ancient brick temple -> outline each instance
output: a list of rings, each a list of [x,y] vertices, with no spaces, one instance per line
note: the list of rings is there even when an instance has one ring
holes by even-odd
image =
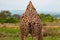
[[[36,40],[43,40],[42,29],[41,19],[39,15],[37,14],[36,10],[32,4],[32,2],[30,1],[25,12],[21,17],[20,20],[21,18],[20,23],[21,35],[22,40],[26,40],[27,35],[30,33],[32,36],[32,37],[36,37]]]

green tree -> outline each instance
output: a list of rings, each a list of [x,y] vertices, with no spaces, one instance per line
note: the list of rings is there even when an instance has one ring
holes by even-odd
[[[45,15],[46,21],[47,22],[53,22],[54,21],[54,17],[49,14],[47,14]]]
[[[42,22],[53,22],[54,21],[54,17],[49,14],[39,14],[41,18]]]
[[[1,11],[0,14],[0,18],[7,18],[11,16],[11,12],[9,11]]]
[[[20,19],[20,15],[16,14],[14,14],[13,17],[19,20]]]
[[[20,21],[15,18],[12,17],[5,20],[7,21],[4,22],[9,23],[16,23]]]

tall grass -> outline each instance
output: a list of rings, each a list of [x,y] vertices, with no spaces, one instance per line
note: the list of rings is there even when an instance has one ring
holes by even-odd
[[[19,38],[20,34],[20,32],[19,34],[20,30],[19,28],[14,29],[16,28],[0,28],[0,40],[21,40],[20,36]],[[60,28],[45,28],[45,30],[44,34],[46,34],[47,34],[47,35],[48,36],[44,36],[44,40],[60,40],[60,34],[59,36]],[[32,38],[33,37],[29,36],[28,35],[27,40],[32,40]],[[48,35],[49,33],[51,33],[51,35]],[[35,38],[33,39],[35,40]],[[46,33],[46,32],[47,32],[48,33]]]

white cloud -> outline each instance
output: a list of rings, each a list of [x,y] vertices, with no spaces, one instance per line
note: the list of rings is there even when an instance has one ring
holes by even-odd
[[[49,11],[60,12],[60,0],[31,0],[36,9],[39,10],[45,11]],[[27,5],[28,5],[28,3],[30,0],[0,0],[0,10],[4,9],[7,10],[25,10]]]
[[[3,9],[14,10],[24,9],[26,5],[28,2],[27,0],[0,0],[0,10]]]

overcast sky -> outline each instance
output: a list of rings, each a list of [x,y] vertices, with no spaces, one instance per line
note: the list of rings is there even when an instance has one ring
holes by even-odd
[[[60,0],[0,0],[0,10],[25,10],[27,5],[28,5],[29,1],[32,1],[33,4],[36,9],[40,11],[44,11],[55,12],[60,12]]]

